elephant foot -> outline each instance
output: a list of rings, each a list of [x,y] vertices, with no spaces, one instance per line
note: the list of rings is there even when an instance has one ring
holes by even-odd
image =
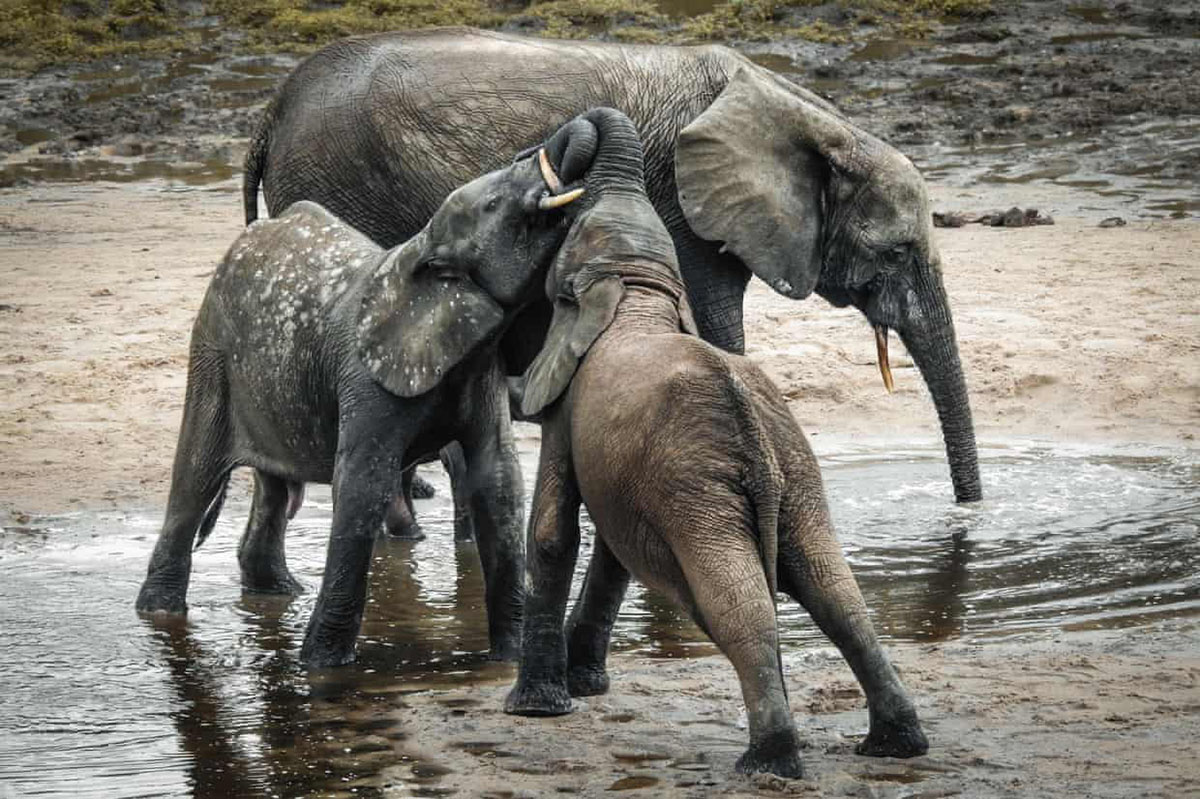
[[[355,658],[355,647],[359,619],[355,619],[352,632],[347,633],[346,629],[322,623],[316,620],[322,615],[319,604],[307,630],[300,652],[300,662],[306,667],[312,669],[338,667],[352,663]]]
[[[473,518],[468,514],[455,517],[454,536],[455,541],[460,543],[471,542],[475,540],[475,536]]]
[[[286,569],[281,572],[258,575],[246,571],[242,572],[242,584],[243,592],[261,594],[286,595],[298,595],[304,592],[304,586]]]
[[[353,645],[348,646],[315,643],[307,637],[300,651],[300,662],[309,669],[330,668],[348,665],[354,661],[355,654]]]
[[[389,537],[396,540],[414,541],[422,541],[427,537],[419,524],[415,520],[407,524],[401,524],[394,527],[389,525],[385,528]]]
[[[788,729],[764,737],[759,741],[751,744],[747,751],[740,756],[735,765],[735,770],[741,774],[769,773],[780,777],[792,779],[803,777],[803,767],[799,752],[798,740],[794,730]]]
[[[535,683],[519,680],[506,699],[504,709],[506,714],[537,717],[565,715],[573,711],[570,694],[564,684],[548,681]]]
[[[928,742],[917,720],[915,713],[909,712],[906,718],[888,721],[873,721],[867,737],[858,744],[855,751],[861,755],[876,757],[887,757],[908,758],[923,755],[928,751]]]
[[[181,615],[187,612],[186,595],[186,589],[182,590],[176,586],[148,580],[141,587],[135,605],[136,610],[140,613],[148,613]]]
[[[410,494],[413,499],[430,499],[436,495],[436,489],[433,484],[418,474],[415,474],[412,481]]]
[[[384,528],[387,534],[392,538],[400,540],[419,541],[424,539],[425,535],[411,509],[402,495],[396,495],[392,499],[387,508],[384,520]]]
[[[568,669],[568,687],[571,697],[584,697],[602,695],[609,691],[610,683],[606,670],[602,667],[590,666],[586,667],[572,667]]]

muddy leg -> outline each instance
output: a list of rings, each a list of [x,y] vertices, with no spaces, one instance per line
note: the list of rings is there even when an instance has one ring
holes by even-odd
[[[387,508],[385,519],[385,528],[388,534],[394,538],[417,541],[426,538],[416,518],[412,497],[416,466],[414,465],[404,471],[401,481],[401,488],[392,498]]]
[[[285,531],[291,502],[288,484],[284,479],[256,471],[254,496],[246,529],[239,546],[238,554],[243,590],[256,593],[296,594],[303,592],[303,587],[292,575],[286,566],[285,547]]]
[[[373,432],[347,431],[339,445],[341,453],[351,453],[335,465],[333,485],[333,519],[322,584],[301,650],[300,660],[308,667],[331,667],[351,663],[366,602],[368,575],[375,537],[382,524],[387,505],[394,495],[401,471],[403,442],[376,439]]]
[[[867,697],[870,721],[869,734],[857,747],[857,753],[875,756],[910,757],[923,754],[929,749],[914,707],[876,637],[859,589],[828,522],[827,513],[820,513],[799,533],[799,525],[792,522],[799,514],[785,511],[780,518],[778,574],[780,588],[804,607],[822,631],[839,649],[852,669]]]
[[[573,609],[566,627],[568,662],[568,686],[571,696],[579,697],[605,694],[609,688],[609,680],[606,670],[606,660],[612,629],[629,583],[630,575],[603,541],[597,536],[592,556],[579,599]]]
[[[465,456],[461,444],[452,442],[440,451],[440,458],[451,482],[455,512],[455,541],[468,541],[475,540],[475,528],[471,500],[472,487],[470,483]]]
[[[799,753],[799,742],[788,704],[779,657],[775,605],[763,573],[761,557],[755,542],[747,536],[730,540],[719,558],[690,557],[679,559],[694,599],[697,619],[736,669],[749,719],[750,735],[749,747],[736,763],[737,772],[745,774],[767,772],[789,778],[802,776],[803,770]]]
[[[507,696],[504,709],[506,713],[527,716],[549,716],[570,713],[572,708],[567,682],[567,654],[563,623],[579,542],[579,510],[581,501],[570,465],[569,430],[564,420],[554,418],[554,408],[544,424],[538,475],[532,507],[526,548],[529,570],[519,674],[516,684]]]
[[[183,418],[173,466],[171,486],[164,523],[149,564],[147,576],[136,599],[136,609],[141,612],[186,613],[186,596],[190,574],[192,545],[202,525],[211,528],[232,465],[229,461],[229,439],[221,367],[215,358],[194,350],[191,357]]]

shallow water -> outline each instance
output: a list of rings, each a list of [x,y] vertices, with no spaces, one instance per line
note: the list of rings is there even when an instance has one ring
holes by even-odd
[[[429,471],[440,495],[417,506],[429,539],[415,544],[381,539],[378,543],[358,665],[308,676],[297,667],[296,655],[320,576],[330,510],[327,490],[317,487],[289,531],[289,558],[294,571],[311,589],[295,601],[240,595],[235,557],[238,529],[245,519],[246,501],[231,501],[210,541],[196,554],[187,621],[153,623],[139,619],[131,608],[160,519],[154,512],[109,512],[38,518],[0,532],[0,622],[6,654],[0,687],[0,794],[137,796],[193,793],[198,796],[281,795],[354,788],[369,795],[385,781],[417,795],[437,794],[437,766],[422,763],[403,726],[404,693],[511,676],[510,666],[487,662],[479,564],[473,545],[454,546],[445,477]],[[953,506],[940,452],[864,449],[821,457],[835,522],[883,637],[895,641],[976,640],[1088,628],[1136,626],[1159,618],[1200,614],[1200,457],[1195,453],[1078,452],[994,447],[982,452],[986,501],[970,509]],[[689,657],[714,651],[668,604],[634,586],[626,602],[613,642],[617,649],[654,657]],[[797,605],[780,602],[784,646],[790,651],[824,644]],[[474,699],[446,700],[447,713],[467,714]],[[533,446],[525,442],[525,477],[532,478]],[[404,777],[379,772],[405,763]]]

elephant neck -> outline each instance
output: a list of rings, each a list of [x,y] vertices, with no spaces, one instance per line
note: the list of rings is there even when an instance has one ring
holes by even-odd
[[[616,333],[678,333],[682,327],[680,309],[680,304],[684,291],[682,283],[663,272],[668,271],[660,264],[648,263],[626,264],[621,271],[620,277],[625,290],[616,312],[611,330]]]
[[[616,335],[631,333],[676,333],[680,331],[681,325],[677,299],[657,289],[642,285],[627,285],[625,293],[620,303],[609,331]]]

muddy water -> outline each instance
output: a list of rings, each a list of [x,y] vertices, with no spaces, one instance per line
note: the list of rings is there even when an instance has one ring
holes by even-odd
[[[417,504],[429,538],[419,544],[381,540],[376,547],[369,606],[357,666],[307,676],[295,658],[319,580],[330,511],[328,491],[318,488],[288,532],[291,567],[311,589],[296,601],[240,595],[235,558],[237,535],[247,503],[232,500],[210,540],[195,556],[188,620],[158,624],[138,619],[131,607],[159,522],[158,513],[131,511],[38,518],[0,533],[0,625],[7,655],[0,680],[0,794],[137,796],[193,793],[199,796],[282,795],[354,789],[370,794],[386,783],[415,795],[438,795],[439,765],[424,762],[404,723],[407,693],[512,676],[509,666],[487,662],[479,563],[473,546],[454,546],[445,479],[431,471],[441,495]],[[836,524],[884,638],[898,642],[1047,635],[1083,628],[1133,626],[1164,617],[1200,614],[1200,462],[1195,453],[1076,452],[994,447],[982,452],[987,500],[976,508],[953,507],[939,452],[846,448],[822,458]],[[616,630],[615,648],[654,657],[685,657],[711,653],[712,648],[664,602],[634,586]],[[799,608],[783,601],[780,618],[785,648],[795,651],[822,643]],[[467,716],[477,703],[461,694],[444,703],[447,714]],[[533,445],[526,443],[526,477],[532,476]],[[506,757],[503,746],[490,744],[492,757]]]

